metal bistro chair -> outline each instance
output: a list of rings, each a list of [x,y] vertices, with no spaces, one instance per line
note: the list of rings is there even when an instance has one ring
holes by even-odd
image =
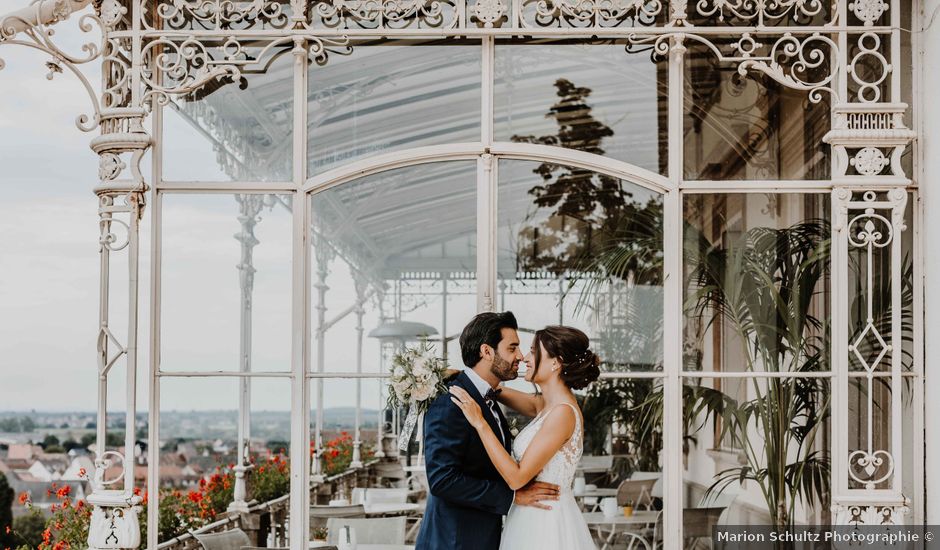
[[[395,488],[402,487],[406,482],[408,476],[401,464],[397,462],[379,462],[373,465],[373,470],[375,474],[378,485]]]
[[[310,507],[309,513],[311,534],[315,528],[326,527],[330,518],[366,518],[365,508],[361,503],[356,505],[331,506],[325,505],[315,505]]]
[[[713,528],[717,525],[722,514],[727,509],[723,507],[706,507],[702,508],[683,508],[683,529],[684,549],[689,550],[694,549],[699,539],[711,537]],[[654,529],[652,549],[662,548],[663,540],[662,515],[661,513]]]
[[[395,545],[404,545],[405,539],[406,517],[356,519],[335,517],[327,519],[327,543],[335,545],[339,543],[340,532],[344,526],[348,526],[354,531],[356,544]]]
[[[653,487],[657,483],[657,479],[630,479],[622,481],[618,488],[616,497],[618,506],[623,506],[631,503],[636,510],[642,507],[648,510],[652,509],[653,500],[651,494]]]
[[[242,547],[251,545],[251,541],[247,534],[239,528],[236,528],[231,530],[215,533],[193,534],[194,538],[198,541],[204,550],[240,550]]]

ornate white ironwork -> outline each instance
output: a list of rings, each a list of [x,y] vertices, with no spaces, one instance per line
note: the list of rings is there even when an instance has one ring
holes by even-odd
[[[619,26],[629,21],[633,21],[642,25],[652,25],[663,10],[663,2],[659,0],[608,0],[604,1],[584,0],[527,0],[520,3],[519,26],[525,28],[531,28],[555,26],[607,28]],[[528,9],[530,5],[535,9]]]
[[[896,505],[881,505],[861,503],[857,504],[837,505],[832,508],[835,513],[835,525],[869,525],[873,526],[884,525],[898,525],[903,523],[903,517],[909,513],[910,509],[907,503],[903,503]]]
[[[847,69],[858,89],[856,95],[859,102],[866,103],[874,103],[880,101],[882,96],[881,87],[893,71],[893,67],[881,51],[882,43],[880,35],[873,32],[868,32],[860,35],[857,41],[858,51],[849,62]]]
[[[838,434],[834,447],[833,473],[836,477],[832,502],[838,524],[878,524],[899,522],[908,505],[900,484],[901,446],[897,429],[901,395],[901,335],[898,323],[901,307],[898,275],[900,271],[901,253],[900,233],[905,230],[904,213],[907,202],[907,192],[903,187],[883,191],[869,190],[857,191],[844,188],[833,191],[834,223],[840,239],[835,242],[833,259],[838,267],[834,272],[833,287],[838,307],[848,312],[849,263],[852,250],[859,258],[857,275],[863,279],[864,318],[859,320],[859,326],[848,327],[849,333],[837,328],[833,334],[845,343],[836,342],[833,361],[838,395],[846,395],[850,386],[849,372],[861,370],[863,374],[858,391],[865,394],[865,403],[859,412],[861,419],[850,420],[842,405],[835,413],[834,434]],[[889,406],[876,400],[876,372],[891,372]],[[875,424],[886,415],[894,427],[887,446],[876,437]],[[849,429],[853,422],[867,431],[859,435],[862,448],[852,448]],[[890,260],[891,276],[887,278],[875,272],[885,259]],[[877,490],[890,495],[872,499],[866,492]],[[883,334],[886,315],[890,315],[891,334]],[[891,295],[890,303],[879,303],[876,296]],[[875,177],[880,170],[859,168]],[[890,363],[885,363],[890,353]]]
[[[739,74],[747,75],[749,71],[756,71],[764,74],[788,88],[807,91],[812,102],[819,102],[824,94],[837,95],[833,87],[834,75],[827,70],[821,70],[838,51],[838,46],[830,37],[817,33],[801,36],[788,33],[769,42],[763,37],[744,31],[736,40],[718,44],[708,36],[689,33],[677,33],[651,37],[638,34],[630,36],[629,40],[632,45],[652,43],[655,56],[665,58],[669,55],[670,45],[673,41],[691,40],[707,46],[719,62],[737,66]]]
[[[736,19],[747,22],[753,22],[760,26],[786,19],[810,21],[817,16],[825,14],[829,7],[829,3],[822,0],[765,0],[761,1],[747,0],[695,0],[696,13],[705,17],[717,16],[717,20]]]
[[[106,135],[95,144],[101,149],[102,183],[96,190],[99,200],[101,274],[100,317],[98,343],[98,360],[99,402],[97,428],[97,454],[91,492],[87,500],[93,507],[88,537],[89,548],[97,549],[136,548],[140,543],[139,515],[141,498],[134,493],[134,470],[132,465],[136,434],[137,297],[138,241],[138,226],[143,210],[146,187],[141,178],[120,182],[114,180],[125,166],[118,156],[124,147],[123,140],[108,142]],[[125,424],[125,455],[106,449],[106,436],[107,384],[110,371],[123,356],[126,367],[127,405]],[[109,309],[110,293],[110,263],[112,254],[121,251],[128,255],[131,298],[128,321],[128,342],[124,345],[111,330]],[[119,460],[122,472],[113,479],[105,479],[105,473],[114,463]],[[133,173],[139,177],[139,161],[144,149],[137,149],[132,160]],[[146,147],[149,141],[143,139],[141,146]],[[121,488],[109,488],[121,483]]]
[[[508,11],[508,6],[501,0],[477,0],[470,8],[471,15],[477,20],[483,22],[485,28],[491,28],[496,23],[502,20],[506,15]]]
[[[880,149],[873,147],[865,147],[858,151],[850,161],[850,164],[855,167],[860,174],[867,176],[876,176],[880,174],[889,163],[889,161]]]
[[[866,27],[870,27],[889,9],[889,5],[883,0],[856,0],[848,5],[849,9],[862,21]]]
[[[75,8],[80,9],[88,2],[73,2],[69,0],[46,0],[34,2],[28,10],[23,10],[0,18],[0,45],[17,45],[41,51],[52,57],[46,64],[48,70],[47,79],[52,80],[54,76],[67,70],[78,79],[90,99],[94,115],[80,115],[76,120],[77,128],[87,132],[94,130],[99,122],[101,111],[97,95],[89,79],[82,72],[78,66],[94,62],[100,58],[107,30],[106,23],[95,14],[83,14],[78,21],[79,28],[84,32],[90,32],[97,28],[100,33],[100,40],[96,42],[87,42],[81,47],[83,54],[71,54],[60,48],[53,39],[56,32],[50,26],[68,19]],[[0,57],[0,70],[4,69],[4,61]]]

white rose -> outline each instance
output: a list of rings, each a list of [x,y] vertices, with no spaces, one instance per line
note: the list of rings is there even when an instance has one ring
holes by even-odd
[[[417,401],[423,401],[427,399],[432,395],[434,390],[434,386],[430,385],[418,385],[414,390],[412,394],[413,399]]]
[[[418,358],[415,362],[412,368],[412,374],[417,378],[422,378],[427,376],[431,372],[428,367],[426,359],[422,358]]]
[[[406,400],[408,391],[410,387],[406,379],[399,379],[392,382],[392,386],[397,396],[402,400]]]

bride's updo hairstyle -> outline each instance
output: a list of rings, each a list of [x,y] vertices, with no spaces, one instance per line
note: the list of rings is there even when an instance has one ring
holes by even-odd
[[[541,362],[541,350],[542,346],[551,358],[557,358],[561,364],[560,378],[569,388],[576,390],[585,388],[592,382],[598,379],[600,372],[600,359],[589,347],[590,342],[588,336],[576,328],[565,326],[549,326],[535,332],[534,343],[535,364],[532,368],[537,370]]]

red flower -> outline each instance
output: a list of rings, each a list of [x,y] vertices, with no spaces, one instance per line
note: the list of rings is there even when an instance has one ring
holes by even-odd
[[[42,538],[44,543],[48,544],[51,540],[52,535],[50,530],[51,529],[47,528],[42,532]]]
[[[28,493],[24,492],[19,495],[19,501],[21,505],[26,505],[29,501],[29,497]]]
[[[11,529],[10,526],[6,526],[5,530],[6,534],[10,534],[11,533]]]
[[[80,468],[78,473],[79,477],[80,477],[84,478],[86,475],[86,469],[84,468]]]
[[[71,490],[71,486],[65,485],[57,490],[56,492],[56,496],[61,499],[66,497],[70,494]]]

